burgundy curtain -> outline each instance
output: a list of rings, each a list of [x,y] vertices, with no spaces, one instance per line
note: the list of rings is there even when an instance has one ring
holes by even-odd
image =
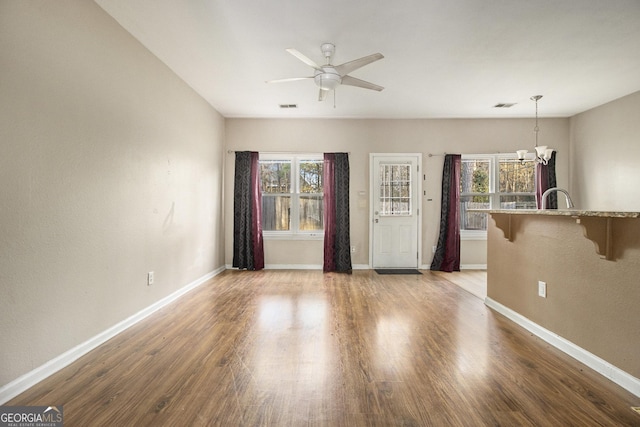
[[[537,208],[541,210],[542,204],[542,195],[547,189],[557,187],[555,165],[556,161],[556,152],[554,151],[547,165],[540,163],[536,165],[535,183],[536,193],[536,200]],[[557,193],[553,191],[548,197],[546,206],[550,209],[558,209]]]
[[[430,269],[432,270],[449,272],[456,271],[460,271],[460,183],[461,155],[445,154],[443,173],[442,186],[442,195],[440,229],[437,247]]]
[[[350,246],[349,192],[349,165],[347,153],[325,153],[323,169],[324,201],[324,254],[323,271],[328,272],[333,271],[351,273],[352,269]]]
[[[250,270],[259,270],[264,268],[264,255],[262,229],[261,200],[259,161],[259,152],[236,152],[234,186],[234,220],[233,267]]]
[[[252,244],[254,255],[254,269],[259,270],[264,268],[264,253],[263,240],[262,217],[262,202],[259,159],[259,152],[251,152],[251,177],[252,215],[251,229],[252,231]]]

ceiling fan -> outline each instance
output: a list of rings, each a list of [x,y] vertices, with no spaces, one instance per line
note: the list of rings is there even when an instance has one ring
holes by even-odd
[[[322,66],[317,65],[314,61],[298,51],[291,48],[285,50],[315,70],[313,76],[288,78],[267,81],[267,83],[274,83],[287,82],[299,80],[312,79],[319,88],[319,101],[324,100],[328,92],[337,88],[340,84],[354,86],[378,91],[382,91],[384,88],[369,82],[364,81],[348,75],[349,73],[384,57],[379,53],[372,54],[358,59],[335,66],[331,64],[331,58],[335,51],[335,46],[331,43],[325,43],[321,45],[321,50],[326,60],[326,64]]]

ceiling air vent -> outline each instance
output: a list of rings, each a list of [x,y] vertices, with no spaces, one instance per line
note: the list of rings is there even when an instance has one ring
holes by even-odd
[[[495,105],[494,104],[494,108],[510,108],[516,104],[517,103],[499,103]]]
[[[297,108],[297,104],[279,104],[279,107],[282,109],[295,109]]]

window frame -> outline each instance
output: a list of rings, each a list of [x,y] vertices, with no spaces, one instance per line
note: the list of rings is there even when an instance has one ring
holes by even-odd
[[[324,191],[320,193],[300,193],[300,165],[301,161],[310,160],[324,162],[324,155],[321,153],[259,153],[259,162],[264,161],[274,161],[278,160],[291,162],[290,193],[267,193],[274,196],[281,195],[285,195],[290,197],[290,230],[263,230],[263,236],[264,240],[324,240],[324,222],[323,225],[323,230],[309,231],[300,230],[300,213],[299,211],[301,195],[319,195],[324,201]],[[265,194],[261,194],[261,203]]]
[[[499,165],[501,160],[518,160],[516,153],[499,153],[495,154],[461,154],[461,160],[489,160],[489,188],[487,193],[460,193],[461,204],[463,196],[488,196],[489,200],[489,209],[500,209],[500,198],[505,195],[514,196],[528,196],[533,195],[535,198],[535,181],[534,183],[534,192],[526,192],[504,193],[498,192],[498,188],[500,180],[500,169]],[[460,229],[460,236],[461,240],[487,240],[487,230],[466,230]],[[525,157],[525,161],[534,163],[535,159],[533,153],[528,153]]]

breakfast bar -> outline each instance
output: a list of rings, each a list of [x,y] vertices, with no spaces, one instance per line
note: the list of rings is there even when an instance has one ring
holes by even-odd
[[[640,278],[640,212],[619,212],[562,209],[558,210],[489,210],[487,260],[487,305],[518,322],[580,360],[590,365],[615,381],[635,390],[640,390],[640,334]]]
[[[502,231],[505,238],[511,241],[512,237],[512,218],[516,215],[531,215],[550,216],[569,217],[575,220],[576,223],[582,225],[584,236],[593,242],[596,248],[596,252],[603,258],[611,260],[613,255],[613,239],[612,234],[613,228],[613,224],[617,219],[624,218],[636,218],[640,217],[640,212],[589,211],[585,210],[568,209],[566,210],[549,209],[547,210],[492,210],[488,211],[493,219],[497,227]]]

